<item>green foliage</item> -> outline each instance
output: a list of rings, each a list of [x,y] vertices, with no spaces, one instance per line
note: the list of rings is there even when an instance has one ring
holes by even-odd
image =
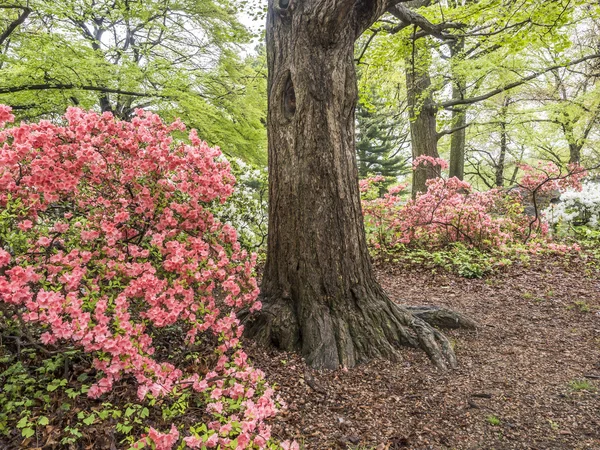
[[[4,443],[37,435],[40,439],[46,435],[48,430],[61,430],[58,439],[62,445],[76,444],[93,426],[114,428],[118,443],[132,445],[139,437],[140,433],[147,432],[149,420],[157,421],[161,418],[166,422],[189,413],[190,408],[197,408],[202,405],[190,403],[184,394],[172,401],[156,400],[150,397],[143,402],[133,403],[120,402],[116,404],[106,401],[101,404],[88,398],[86,394],[95,376],[85,372],[80,373],[71,371],[84,366],[79,364],[85,356],[83,352],[73,351],[57,354],[47,354],[21,340],[21,348],[13,347],[7,329],[3,329],[4,340],[11,344],[0,346],[0,411],[0,442]],[[12,332],[16,334],[18,328],[14,322],[7,320]],[[68,379],[63,377],[67,371]],[[16,353],[12,350],[21,350]]]
[[[406,142],[407,134],[402,132],[403,119],[394,114],[394,109],[385,107],[381,99],[373,93],[370,104],[360,103],[357,109],[356,116],[357,121],[356,134],[359,177],[364,178],[374,175],[381,175],[393,182],[401,175],[406,175],[412,171],[406,155]]]
[[[268,183],[266,170],[255,167],[239,159],[231,159],[232,172],[236,178],[236,189],[225,204],[217,204],[211,209],[218,219],[224,222],[230,223],[238,231],[239,241],[248,251],[261,253],[265,250],[267,234],[268,214]]]
[[[515,258],[511,258],[501,252],[494,252],[484,251],[469,247],[462,243],[454,243],[441,250],[416,249],[407,247],[403,245],[396,246],[392,252],[381,256],[385,261],[397,264],[403,264],[410,267],[415,265],[424,267],[433,270],[440,268],[449,272],[456,273],[466,278],[481,278],[514,263]]]
[[[2,317],[3,323],[2,330],[4,343],[0,348],[0,384],[3,388],[0,392],[0,435],[14,438],[14,429],[19,430],[21,438],[30,438],[57,419],[56,410],[68,411],[72,407],[65,401],[79,398],[87,392],[89,385],[82,382],[81,377],[70,383],[64,378],[65,368],[74,362],[81,361],[84,356],[81,352],[75,350],[56,354],[41,350],[31,344],[27,337],[20,334],[20,328],[14,320],[9,319],[3,313]],[[0,441],[5,441],[1,436]]]
[[[266,164],[266,71],[264,55],[243,57],[243,45],[248,45],[252,36],[238,20],[239,5],[231,0],[179,0],[172,2],[153,0],[143,2],[95,0],[72,0],[61,2],[42,0],[18,1],[14,4],[26,4],[32,11],[26,21],[12,33],[0,50],[0,102],[12,106],[18,118],[31,121],[41,118],[57,118],[70,105],[111,111],[121,118],[130,118],[137,107],[150,108],[169,120],[178,115],[189,126],[197,128],[210,145],[219,145],[226,154],[241,157],[256,164]],[[0,24],[9,22],[16,14],[15,10],[0,8]]]
[[[487,417],[486,420],[490,425],[495,426],[500,426],[501,424],[501,420],[495,416],[493,415],[491,415]]]
[[[592,383],[587,380],[580,379],[582,380],[572,380],[569,384],[570,389],[574,391],[584,391],[595,392],[596,388]]]

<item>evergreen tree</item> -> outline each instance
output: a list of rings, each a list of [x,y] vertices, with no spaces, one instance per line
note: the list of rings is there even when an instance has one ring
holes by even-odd
[[[356,145],[358,162],[359,176],[363,178],[373,175],[381,175],[387,178],[391,182],[400,176],[410,172],[409,159],[404,153],[407,134],[403,132],[403,127],[399,120],[394,117],[389,110],[381,107],[381,102],[376,102],[377,106],[359,104],[356,112],[357,124],[357,141]]]

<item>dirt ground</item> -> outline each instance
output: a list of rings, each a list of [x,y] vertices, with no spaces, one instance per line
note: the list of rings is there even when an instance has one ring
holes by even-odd
[[[545,258],[526,267],[512,266],[504,272],[483,279],[469,280],[450,274],[406,267],[378,267],[379,279],[391,297],[401,303],[413,305],[435,304],[449,307],[468,314],[479,322],[478,332],[448,331],[459,359],[459,369],[448,372],[438,372],[422,352],[409,349],[404,351],[405,360],[395,363],[378,361],[346,371],[315,372],[306,368],[298,356],[260,349],[249,345],[249,350],[257,366],[265,371],[289,407],[273,423],[274,434],[281,439],[296,439],[307,449],[531,449],[600,449],[600,276],[579,259]]]

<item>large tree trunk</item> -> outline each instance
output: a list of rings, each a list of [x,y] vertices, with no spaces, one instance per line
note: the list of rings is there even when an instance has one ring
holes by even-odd
[[[413,159],[424,155],[439,158],[437,146],[438,137],[437,132],[436,107],[432,97],[431,82],[429,71],[429,63],[430,57],[428,49],[417,42],[414,44],[412,58],[407,61],[406,75],[407,91],[407,100],[409,108],[412,153]],[[426,183],[428,179],[439,177],[441,173],[439,166],[433,166],[429,164],[421,164],[413,171],[412,190],[413,198],[417,193],[427,191]]]
[[[295,3],[295,9],[281,9],[270,0],[267,22],[269,171],[269,229],[267,259],[261,289],[263,309],[255,314],[242,313],[246,335],[285,350],[300,351],[311,366],[318,368],[350,367],[373,358],[397,358],[399,345],[408,345],[425,349],[436,365],[443,368],[456,365],[454,354],[446,338],[418,316],[392,302],[375,280],[367,248],[360,202],[354,136],[354,115],[357,91],[353,59],[353,47],[356,35],[352,14],[349,10],[334,11],[330,2],[323,0],[305,0]],[[278,0],[279,5],[287,5],[287,0]]]

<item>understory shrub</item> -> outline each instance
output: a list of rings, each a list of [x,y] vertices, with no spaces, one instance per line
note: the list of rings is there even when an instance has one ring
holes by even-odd
[[[362,204],[369,243],[376,252],[396,253],[426,251],[431,260],[448,261],[452,261],[451,266],[457,267],[459,272],[467,276],[480,276],[495,266],[507,265],[508,259],[525,253],[534,254],[545,252],[566,252],[579,249],[576,245],[567,245],[553,242],[548,232],[548,224],[542,220],[541,214],[529,215],[525,214],[522,195],[529,195],[534,198],[553,189],[579,188],[581,179],[585,173],[582,169],[571,167],[569,176],[561,176],[558,168],[546,166],[537,169],[527,166],[520,186],[522,192],[494,189],[483,192],[476,192],[470,183],[454,177],[450,178],[438,177],[427,181],[427,191],[416,195],[414,199],[407,198],[404,185],[392,187],[382,198],[376,195],[382,177],[372,177],[361,181]],[[447,168],[447,162],[441,159],[423,156],[415,159],[414,168],[421,164],[429,164]],[[471,267],[469,261],[473,251],[491,257],[491,263]]]
[[[236,179],[236,188],[226,202],[215,206],[211,210],[220,221],[232,225],[238,233],[238,239],[243,248],[258,253],[259,257],[263,256],[266,249],[266,243],[268,219],[268,186],[266,170],[253,167],[239,159],[231,159],[231,171]]]
[[[264,421],[277,412],[273,390],[265,384],[263,373],[250,365],[240,343],[242,329],[233,311],[243,307],[260,308],[254,272],[255,257],[241,247],[234,227],[217,219],[213,213],[233,193],[235,180],[220,151],[201,141],[192,129],[188,144],[172,137],[186,128],[180,122],[165,125],[157,115],[139,110],[131,122],[119,121],[109,113],[97,114],[70,107],[61,126],[45,121],[0,129],[0,311],[3,335],[13,339],[12,351],[1,354],[4,371],[0,376],[4,389],[0,431],[9,435],[17,429],[27,439],[52,420],[38,413],[45,402],[51,402],[55,391],[63,390],[72,400],[83,394],[97,401],[94,408],[79,412],[58,438],[65,445],[81,437],[81,426],[117,419],[117,432],[136,448],[149,445],[159,449],[183,448],[265,448],[271,445],[269,427]],[[136,384],[137,394],[123,412],[108,401],[116,387],[123,388]],[[13,120],[8,107],[0,107],[0,127]],[[29,358],[44,361],[32,370]],[[49,382],[45,392],[34,380]],[[132,432],[148,433],[134,442]]]
[[[558,231],[567,232],[571,231],[576,227],[584,226],[594,230],[600,230],[600,182],[590,180],[583,183],[580,189],[567,189],[561,196],[561,202],[550,205],[544,212],[544,216],[549,223],[555,227]]]

